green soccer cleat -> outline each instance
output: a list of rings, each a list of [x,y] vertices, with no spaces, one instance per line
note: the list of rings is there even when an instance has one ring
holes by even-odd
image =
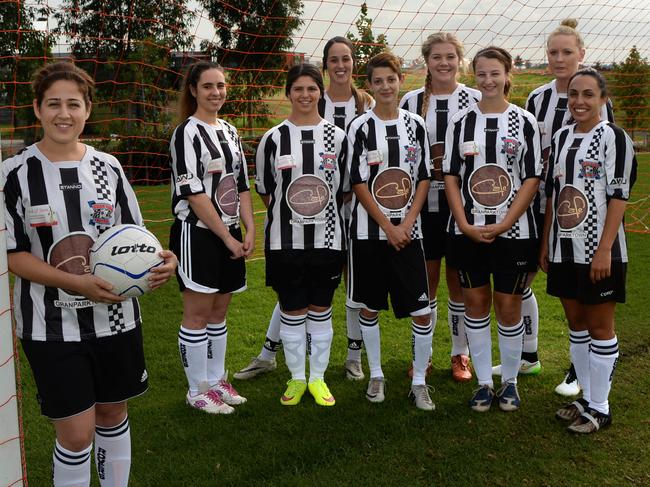
[[[287,382],[287,388],[281,398],[281,404],[286,406],[290,406],[297,405],[300,401],[307,388],[306,382],[301,380],[292,379]]]

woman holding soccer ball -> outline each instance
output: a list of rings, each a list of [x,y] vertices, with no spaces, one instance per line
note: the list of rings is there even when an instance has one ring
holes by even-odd
[[[512,60],[509,52],[497,47],[488,47],[478,52],[472,62],[477,87],[481,93],[481,101],[453,116],[447,129],[443,166],[446,194],[452,214],[449,225],[451,235],[448,262],[458,270],[466,309],[465,325],[472,360],[479,386],[469,403],[473,410],[483,412],[489,410],[495,396],[492,378],[490,311],[493,301],[498,325],[498,335],[502,372],[501,387],[496,394],[501,410],[514,411],[520,407],[517,380],[524,328],[521,313],[522,293],[526,287],[529,274],[536,269],[537,232],[533,217],[531,202],[537,190],[542,169],[538,127],[533,115],[508,101]]]
[[[126,400],[144,393],[148,386],[142,343],[140,308],[135,298],[126,299],[113,293],[109,283],[89,273],[88,254],[94,240],[105,230],[116,224],[144,224],[136,198],[119,162],[113,157],[81,142],[79,138],[91,111],[94,82],[86,72],[66,61],[45,65],[34,76],[32,85],[35,97],[32,107],[44,130],[42,139],[3,163],[2,175],[4,185],[8,259],[9,268],[16,276],[14,291],[16,330],[34,375],[43,414],[52,420],[56,434],[53,462],[53,482],[55,486],[90,485],[90,457],[94,442],[98,476],[102,486],[127,486],[131,460],[130,432]],[[176,259],[169,250],[159,253],[165,262],[151,271],[150,287],[155,289],[165,283],[174,273]]]
[[[226,100],[226,82],[223,67],[211,62],[202,61],[191,65],[184,78],[180,102],[180,110],[183,121],[174,131],[170,144],[172,160],[172,206],[175,217],[170,233],[170,247],[179,257],[177,277],[183,300],[183,318],[178,337],[180,357],[188,382],[187,403],[193,408],[212,414],[231,414],[234,410],[233,406],[247,402],[229,383],[225,363],[227,336],[226,315],[233,293],[246,289],[245,259],[253,253],[255,232],[246,163],[241,141],[234,126],[219,118],[217,113]],[[246,236],[242,236],[240,220],[246,229]]]
[[[570,422],[569,431],[581,434],[589,434],[609,425],[612,420],[608,398],[619,353],[614,324],[616,302],[625,302],[625,280],[628,257],[623,222],[626,203],[636,176],[636,160],[631,139],[623,130],[602,118],[602,112],[607,100],[607,89],[603,77],[594,69],[582,69],[570,78],[568,86],[568,108],[574,123],[559,130],[552,138],[546,182],[546,207],[544,231],[540,253],[540,266],[548,273],[547,292],[560,298],[569,326],[572,359],[583,393],[582,397],[557,411],[556,417]]]

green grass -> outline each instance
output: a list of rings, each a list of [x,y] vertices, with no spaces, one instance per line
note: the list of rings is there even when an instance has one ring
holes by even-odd
[[[342,365],[346,349],[343,289],[338,290],[334,305],[335,336],[327,379],[338,402],[334,408],[320,408],[307,394],[297,408],[282,407],[278,401],[289,376],[280,353],[278,370],[254,381],[235,381],[236,388],[250,400],[229,417],[214,417],[190,410],[184,403],[186,381],[178,359],[176,336],[181,317],[181,301],[175,282],[142,299],[145,344],[151,388],[146,395],[129,403],[134,451],[131,486],[242,485],[460,485],[490,484],[503,486],[646,485],[650,483],[646,450],[650,440],[648,401],[650,360],[647,315],[650,257],[650,235],[629,233],[628,303],[617,308],[617,325],[621,354],[610,399],[615,422],[610,429],[587,438],[570,436],[552,415],[564,400],[552,392],[568,364],[568,332],[559,302],[545,294],[545,276],[540,273],[533,285],[541,309],[540,354],[544,370],[539,377],[521,377],[520,388],[523,404],[521,411],[505,415],[496,408],[485,415],[471,412],[466,405],[475,383],[460,385],[452,382],[448,371],[450,343],[444,304],[441,308],[434,344],[432,383],[437,410],[433,413],[418,412],[406,399],[409,383],[406,373],[410,358],[410,333],[408,320],[396,321],[389,312],[381,315],[384,370],[388,379],[387,400],[382,404],[370,404],[364,397],[366,383],[346,382]],[[229,342],[227,366],[235,372],[259,352],[275,296],[264,284],[264,260],[258,259],[247,264],[249,290],[233,299],[229,317]],[[32,486],[48,485],[54,432],[49,422],[39,415],[33,380],[26,361],[21,357],[23,408],[28,477]],[[153,221],[168,217],[168,188],[139,188],[139,195],[145,215]],[[640,180],[634,202],[648,194],[650,156],[641,157]],[[165,243],[168,222],[159,221],[149,224]],[[446,288],[441,284],[439,302],[446,303]],[[499,361],[496,346],[492,360]]]

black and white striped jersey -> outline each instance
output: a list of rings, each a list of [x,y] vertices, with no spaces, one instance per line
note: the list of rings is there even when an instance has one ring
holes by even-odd
[[[483,114],[477,104],[452,116],[446,137],[446,150],[443,162],[443,173],[460,177],[461,184],[461,197],[468,223],[474,225],[496,224],[503,220],[524,180],[532,177],[541,178],[542,168],[539,131],[535,118],[528,112],[511,103],[503,113]],[[537,238],[537,233],[531,205],[508,231],[501,235],[506,238],[519,239]],[[452,215],[448,229],[450,233],[462,234]]]
[[[240,138],[235,127],[219,118],[220,127],[211,125],[191,116],[175,129],[170,142],[172,177],[172,211],[179,220],[204,228],[208,228],[206,224],[199,219],[192,209],[187,198],[191,195],[205,193],[209,196],[223,223],[230,227],[239,226],[239,193],[249,191],[249,186],[246,162]]]
[[[318,107],[319,115],[326,120],[345,131],[349,123],[358,115],[355,99],[352,96],[349,100],[342,102],[333,102],[326,91],[323,96],[319,101]],[[371,109],[374,105],[374,101],[371,106],[365,105],[364,107],[364,111]]]
[[[265,222],[265,246],[266,250],[313,249],[324,249],[343,250],[345,232],[342,214],[343,194],[347,180],[346,165],[347,143],[344,131],[324,119],[316,126],[297,126],[286,120],[265,133],[256,151],[256,189],[260,195],[268,195],[270,199]]]
[[[419,115],[400,109],[397,120],[383,121],[371,110],[353,120],[348,127],[348,139],[349,143],[348,166],[351,185],[366,184],[375,202],[393,224],[398,225],[403,219],[411,208],[417,184],[430,178],[429,161],[429,146],[424,121]],[[353,194],[350,228],[350,238],[362,240],[387,240],[386,235]],[[412,230],[412,239],[422,239],[420,215]]]
[[[572,118],[568,108],[568,100],[567,93],[558,93],[555,80],[548,83],[537,88],[530,93],[526,102],[526,109],[534,115],[537,120],[542,140],[542,153],[545,169],[547,165],[552,136],[560,129],[571,122]],[[534,202],[534,210],[543,214],[545,212],[546,198],[544,189],[546,172],[544,171],[538,192],[538,196]],[[611,101],[608,99],[601,112],[601,119],[614,122],[614,116]]]
[[[52,163],[34,144],[5,161],[1,171],[4,186],[8,252],[28,252],[48,263],[65,271],[80,274],[89,271],[88,253],[96,238],[105,230],[117,224],[128,224],[144,225],[135,195],[118,161],[112,156],[86,145],[86,152],[81,161]],[[109,305],[95,302],[61,289],[45,286],[16,276],[14,287],[14,309],[18,336],[26,340],[47,341],[77,341],[113,335],[136,328],[141,322],[139,304],[135,298],[122,303]]]
[[[454,92],[448,95],[430,95],[426,115],[422,113],[425,87],[406,93],[400,103],[401,108],[420,115],[425,119],[429,142],[431,146],[430,150],[432,178],[426,204],[423,207],[423,211],[436,212],[447,210],[448,206],[444,191],[444,181],[441,164],[444,153],[444,144],[448,122],[455,113],[481,100],[481,94],[478,90],[467,87],[459,82]]]
[[[570,125],[557,132],[553,137],[546,183],[547,198],[551,198],[553,217],[549,240],[549,260],[554,263],[565,262],[589,264],[599,244],[605,222],[609,200],[613,198],[627,200],[636,175],[636,159],[631,138],[619,127],[606,121],[602,121],[588,133],[575,133],[575,125]],[[628,258],[623,223],[621,223],[611,251],[612,261],[627,262]]]

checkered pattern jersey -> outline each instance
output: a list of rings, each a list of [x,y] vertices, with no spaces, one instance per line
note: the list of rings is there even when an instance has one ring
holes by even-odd
[[[175,129],[170,142],[172,177],[172,210],[177,219],[204,228],[208,228],[206,224],[200,220],[190,207],[187,197],[195,194],[206,193],[210,198],[218,214],[222,216],[217,200],[217,186],[226,178],[234,178],[238,194],[249,190],[246,161],[240,139],[234,126],[220,119],[220,127],[209,125],[191,116]],[[231,223],[230,226],[237,226],[239,223]],[[229,219],[236,222],[239,218]]]
[[[532,177],[541,178],[542,168],[539,131],[535,118],[528,112],[512,104],[501,114],[483,114],[476,104],[454,115],[447,130],[445,146],[446,150],[443,162],[443,173],[460,177],[462,201],[468,223],[474,225],[484,225],[500,223],[504,218],[524,180]],[[485,211],[471,196],[469,184],[470,175],[477,169],[487,164],[497,164],[508,172],[513,190],[512,195],[505,205],[496,212]],[[509,231],[500,236],[517,239],[537,238],[537,233],[531,204]],[[453,215],[450,220],[448,229],[450,233],[461,234]]]
[[[420,115],[425,119],[429,142],[431,145],[439,143],[444,144],[446,132],[449,120],[457,112],[481,100],[480,91],[467,87],[463,84],[459,83],[453,93],[446,95],[430,95],[426,116],[422,113],[425,87],[405,93],[400,103],[401,108]],[[444,191],[444,182],[432,180],[427,199],[422,211],[437,213],[442,209],[447,211],[448,207]]]
[[[350,191],[344,185],[348,178],[346,171],[347,142],[344,131],[325,120],[314,126],[297,126],[287,120],[265,132],[256,152],[256,189],[259,194],[270,197],[265,224],[265,250],[322,249],[343,250],[345,230],[342,214],[343,198],[344,191]],[[316,217],[311,220],[294,213],[287,200],[287,192],[290,184],[303,175],[313,175],[321,179],[329,188],[329,200],[322,215]]]
[[[320,100],[318,106],[319,115],[326,120],[343,130],[345,130],[350,122],[358,115],[354,97],[352,97],[348,100],[343,102],[333,102],[326,92]],[[364,107],[364,111],[371,109],[374,105],[374,100],[371,106],[365,105]]]
[[[417,183],[430,179],[429,144],[423,119],[418,115],[400,108],[397,120],[385,121],[378,118],[372,110],[354,119],[348,127],[348,138],[350,149],[348,156],[348,168],[350,175],[350,185],[366,184],[371,192],[372,184],[377,175],[388,168],[400,168],[410,175],[412,191],[407,210],[411,207]],[[384,232],[361,204],[355,195],[353,195],[350,228],[350,238],[361,240],[388,240]],[[422,239],[420,215],[412,229],[412,239]],[[378,164],[369,164],[368,155],[377,150],[381,155],[382,161]],[[391,218],[392,223],[398,225],[403,218]]]
[[[542,139],[541,145],[543,153],[548,153],[553,135],[560,129],[571,122],[572,118],[568,109],[568,99],[566,93],[558,93],[555,80],[537,88],[530,93],[526,102],[526,109],[533,114],[538,122]],[[534,203],[534,210],[544,214],[546,205],[545,186],[545,172]],[[615,122],[611,100],[608,100],[601,113],[601,119]]]
[[[86,153],[81,161],[52,163],[33,145],[3,163],[2,180],[4,186],[8,252],[28,252],[48,263],[49,251],[73,232],[86,235],[95,240],[103,230],[117,224],[144,224],[135,195],[118,161],[112,156],[86,146]],[[116,305],[96,304],[81,296],[70,295],[63,290],[42,285],[16,276],[13,300],[15,308],[17,335],[23,339],[42,341],[77,341],[113,335],[133,329],[140,324],[140,308],[135,298]],[[42,225],[34,216],[44,210],[54,212],[54,224]]]
[[[575,133],[574,125],[567,126],[556,133],[552,140],[551,153],[546,181],[546,194],[551,200],[553,216],[551,231],[549,235],[549,260],[554,263],[565,262],[589,264],[599,244],[607,214],[609,200],[613,198],[627,200],[636,176],[637,163],[631,139],[621,128],[611,123],[603,121],[588,133]],[[571,230],[562,230],[559,226],[557,215],[560,204],[559,197],[561,190],[569,184],[584,194],[588,202],[587,215],[582,224]],[[612,261],[627,262],[628,258],[623,222],[621,223],[611,251]]]

